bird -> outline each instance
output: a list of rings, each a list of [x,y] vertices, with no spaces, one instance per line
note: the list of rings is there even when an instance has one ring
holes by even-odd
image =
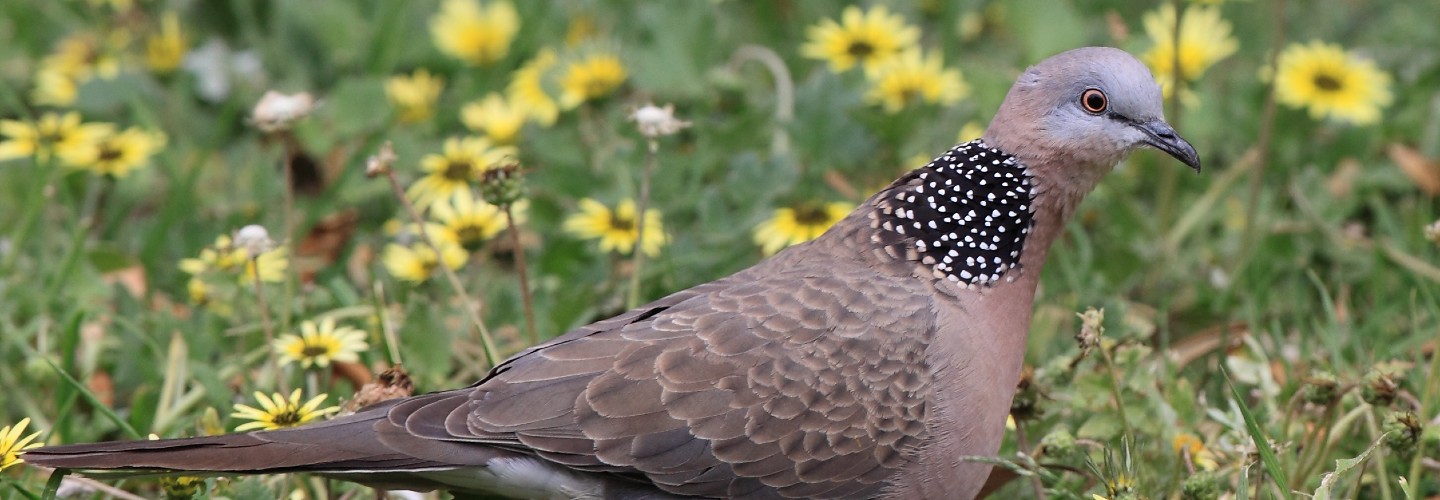
[[[350,415],[294,428],[206,437],[41,447],[23,455],[30,464],[83,471],[243,474],[306,472],[387,488],[538,498],[973,498],[992,467],[963,457],[995,455],[1022,367],[1037,282],[1048,253],[1087,193],[1129,153],[1143,147],[1156,148],[1199,172],[1202,164],[1195,148],[1165,121],[1161,90],[1145,65],[1119,48],[1084,47],[1055,54],[1020,73],[981,138],[958,145],[893,181],[814,241],[796,245],[733,275],[685,289],[610,318],[583,326],[508,358],[469,387],[380,402]]]

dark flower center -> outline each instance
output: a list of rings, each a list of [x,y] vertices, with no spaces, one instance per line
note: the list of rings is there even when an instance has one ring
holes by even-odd
[[[591,78],[585,82],[584,86],[586,94],[599,97],[609,91],[611,87],[609,82],[599,78]]]
[[[460,227],[455,230],[455,234],[460,241],[463,247],[469,250],[474,251],[484,239],[484,233],[482,228],[478,226],[470,225]]]
[[[807,203],[794,208],[794,217],[797,224],[807,226],[823,225],[829,223],[829,217],[823,206],[816,204],[811,204]]]
[[[1313,83],[1319,88],[1326,91],[1337,91],[1343,87],[1341,80],[1331,75],[1324,73],[1319,73],[1314,76]]]
[[[473,163],[469,161],[456,161],[452,160],[447,165],[442,175],[447,179],[458,181],[468,181],[471,177],[473,170]]]
[[[98,159],[101,161],[112,161],[120,159],[123,155],[123,151],[108,144],[99,146],[99,152]]]
[[[631,231],[635,229],[635,221],[631,218],[622,217],[617,214],[612,216],[610,219],[610,225],[612,229],[619,231]]]
[[[847,53],[858,58],[863,58],[874,54],[876,50],[874,46],[868,42],[862,41],[853,41],[847,49]]]
[[[328,353],[330,350],[323,346],[313,345],[306,345],[301,351],[301,356],[308,358],[317,357]]]
[[[274,424],[279,427],[290,427],[299,424],[301,420],[301,416],[298,410],[287,405],[282,411],[275,414],[272,419]]]

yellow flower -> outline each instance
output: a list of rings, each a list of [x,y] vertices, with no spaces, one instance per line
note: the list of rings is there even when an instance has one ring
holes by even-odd
[[[1195,81],[1213,64],[1235,53],[1239,43],[1232,37],[1232,25],[1221,17],[1219,7],[1190,6],[1186,8],[1180,22],[1178,55],[1175,35],[1176,11],[1172,4],[1166,2],[1157,10],[1146,13],[1142,18],[1144,29],[1155,45],[1141,57],[1149,67],[1167,97],[1171,94],[1178,60],[1180,77],[1185,81]]]
[[[962,126],[957,136],[957,143],[966,143],[981,138],[985,131],[986,127],[978,122],[970,121]]]
[[[193,476],[164,476],[157,479],[168,500],[187,499],[193,498],[204,486],[204,478]],[[147,438],[152,441],[160,439],[158,435],[154,433],[150,433]],[[213,407],[209,410],[213,413]]]
[[[338,406],[319,408],[327,398],[327,394],[321,394],[301,403],[302,391],[296,388],[290,395],[288,399],[278,392],[268,396],[258,391],[253,394],[261,408],[236,403],[230,416],[253,421],[236,427],[235,431],[240,432],[257,429],[264,430],[271,430],[299,426],[323,416],[340,411]]]
[[[904,53],[877,67],[870,75],[872,87],[866,96],[867,101],[883,105],[887,112],[894,113],[913,103],[922,102],[933,104],[953,104],[968,95],[969,90],[958,69],[945,69],[938,52],[926,56],[916,49]]]
[[[146,63],[152,71],[162,74],[168,74],[180,67],[187,49],[184,35],[181,30],[178,15],[173,11],[167,11],[162,15],[159,33],[146,37]]]
[[[255,264],[249,256],[249,252],[244,248],[234,245],[229,235],[220,235],[212,246],[203,249],[197,258],[182,259],[177,267],[191,276],[200,275],[212,270],[236,276],[241,283],[252,284],[255,273]],[[286,247],[282,246],[262,253],[258,256],[260,281],[273,283],[284,281],[288,263]]]
[[[111,79],[118,75],[120,67],[118,60],[103,47],[101,40],[92,33],[79,33],[66,37],[58,42],[54,51],[41,62],[42,67],[54,70],[77,82],[84,82],[96,76],[106,79]],[[115,41],[123,43],[124,35],[117,32]]]
[[[70,166],[89,170],[95,174],[123,178],[136,169],[146,165],[151,156],[163,148],[166,139],[162,133],[144,131],[137,128],[131,128],[124,131],[108,134],[84,145],[64,148],[58,151],[59,156]]]
[[[515,103],[513,99],[507,99],[496,93],[490,93],[484,99],[464,105],[461,110],[461,122],[472,131],[481,132],[498,144],[514,144],[529,114],[524,106]]]
[[[587,239],[598,239],[601,252],[612,251],[623,254],[631,253],[638,237],[636,223],[636,206],[633,199],[623,199],[613,211],[605,205],[592,199],[586,198],[579,201],[580,212],[567,218],[563,225],[565,230],[579,237]],[[658,255],[662,246],[667,242],[662,225],[660,211],[647,208],[645,216],[645,235],[641,247],[647,256]]]
[[[594,18],[591,15],[578,15],[571,19],[567,26],[564,42],[566,46],[576,46],[595,36],[597,31]]]
[[[560,105],[566,109],[572,109],[587,101],[603,97],[611,93],[623,83],[628,77],[627,71],[617,56],[605,51],[593,51],[571,60],[560,69],[558,80],[560,91]]]
[[[440,12],[430,19],[431,33],[435,43],[441,52],[472,64],[490,64],[505,57],[520,26],[519,17],[513,5],[507,1],[497,1],[482,6],[474,0],[444,0]]]
[[[387,97],[391,104],[397,111],[397,117],[400,123],[414,123],[424,121],[434,114],[434,106],[444,88],[444,78],[433,76],[425,69],[419,69],[409,76],[402,75],[391,77],[384,85]]]
[[[556,65],[557,57],[552,49],[542,49],[534,58],[528,61],[514,72],[513,78],[507,89],[511,103],[524,109],[529,116],[543,126],[550,126],[556,121],[559,110],[554,98],[544,85],[544,76]]]
[[[1186,433],[1180,433],[1173,438],[1172,443],[1174,450],[1177,455],[1188,452],[1191,461],[1198,469],[1205,470],[1215,470],[1218,466],[1214,452],[1206,448],[1201,440],[1196,436]]]
[[[24,451],[44,446],[44,442],[33,442],[41,433],[37,431],[23,438],[21,436],[30,422],[30,418],[24,418],[15,425],[0,428],[0,471],[17,464],[24,462],[20,457]]]
[[[1291,44],[1279,56],[1275,90],[1277,101],[1295,108],[1308,108],[1312,118],[1319,119],[1327,117],[1360,125],[1375,123],[1379,118],[1381,109],[1392,101],[1389,76],[1378,68],[1374,62],[1347,52],[1340,46],[1317,41],[1306,44]]]
[[[436,201],[447,198],[460,191],[468,191],[470,182],[481,180],[485,171],[507,157],[517,155],[514,147],[504,146],[494,147],[487,138],[451,138],[446,141],[442,154],[430,154],[421,159],[420,167],[427,175],[412,184],[407,192],[414,203],[421,208],[425,208]]]
[[[422,282],[430,278],[439,267],[439,262],[436,256],[436,252],[422,242],[408,246],[392,243],[387,246],[382,257],[382,261],[388,272],[397,279],[417,283]],[[445,265],[452,270],[462,267],[468,258],[467,254],[457,243],[435,241],[443,256]]]
[[[163,476],[158,479],[161,488],[165,493],[167,500],[184,500],[193,498],[200,493],[205,486],[205,478],[194,476]]]
[[[36,104],[62,107],[72,105],[77,98],[79,87],[76,81],[60,71],[42,66],[36,73],[35,84],[30,96]]]
[[[301,322],[301,335],[287,334],[282,336],[274,341],[274,348],[280,356],[282,365],[297,361],[304,368],[318,367],[327,368],[332,361],[341,362],[355,362],[359,360],[358,354],[370,348],[365,340],[365,333],[357,329],[346,326],[337,327],[334,318],[325,318],[318,325],[312,321]]]
[[[760,224],[754,231],[754,241],[761,246],[765,255],[771,255],[786,247],[815,239],[848,214],[855,206],[842,202],[829,203],[803,203],[795,206],[776,209],[772,218]]]
[[[48,159],[51,152],[60,152],[85,148],[113,132],[113,125],[104,123],[82,123],[79,113],[72,112],[64,114],[47,113],[34,123],[10,120],[0,120],[0,134],[8,138],[0,143],[0,161],[33,156],[38,162]]]
[[[884,6],[875,6],[865,13],[853,5],[843,10],[840,24],[828,18],[808,29],[808,42],[800,48],[803,55],[810,58],[828,61],[831,69],[836,72],[845,72],[858,64],[868,72],[917,43],[921,34],[918,28],[908,25],[900,15],[891,15]]]
[[[441,227],[447,241],[457,243],[467,250],[472,251],[478,249],[483,242],[492,238],[508,227],[504,212],[498,207],[478,199],[467,190],[455,193],[450,199],[438,201],[431,206],[431,214]],[[516,217],[518,223],[523,220],[523,215],[528,203],[522,201],[512,206],[512,212]]]

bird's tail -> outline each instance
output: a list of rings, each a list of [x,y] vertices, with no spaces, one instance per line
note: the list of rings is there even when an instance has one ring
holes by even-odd
[[[353,474],[376,474],[374,483],[391,474],[452,469],[454,465],[431,461],[398,452],[382,443],[377,436],[376,427],[388,425],[386,411],[390,405],[378,405],[352,415],[293,429],[179,439],[111,442],[40,447],[26,452],[22,458],[28,463],[46,467],[72,469],[90,473],[130,475],[143,474],[193,472],[220,474],[244,474],[298,472],[311,472],[349,477]]]

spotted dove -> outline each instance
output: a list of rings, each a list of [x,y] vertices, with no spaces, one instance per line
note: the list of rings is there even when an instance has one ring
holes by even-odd
[[[1014,84],[982,138],[955,147],[876,193],[819,239],[793,247],[734,275],[684,290],[620,315],[582,327],[507,359],[470,387],[379,403],[350,416],[286,430],[183,439],[44,447],[23,456],[29,463],[58,468],[260,473],[309,472],[394,489],[433,489],[527,497],[626,498],[715,497],[762,498],[971,498],[979,490],[991,467],[961,457],[996,454],[1022,362],[1036,284],[1048,251],[1087,192],[1129,152],[1144,145],[1160,149],[1199,171],[1199,155],[1163,119],[1161,92],[1146,67],[1122,50],[1086,47],[1056,55],[1026,70]]]

